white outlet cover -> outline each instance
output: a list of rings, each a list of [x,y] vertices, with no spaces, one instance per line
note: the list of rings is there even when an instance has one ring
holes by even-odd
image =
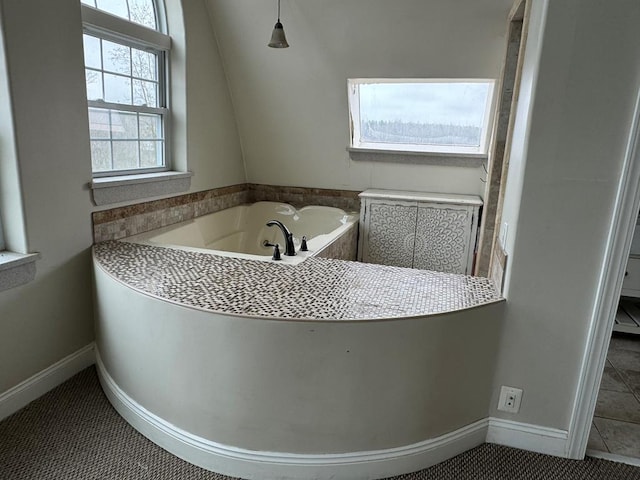
[[[518,413],[520,408],[521,403],[523,394],[523,390],[518,388],[506,386],[502,386],[501,389],[500,396],[498,404],[498,410],[507,412],[512,413]]]

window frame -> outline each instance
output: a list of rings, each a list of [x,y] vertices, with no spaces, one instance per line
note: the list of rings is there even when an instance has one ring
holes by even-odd
[[[144,167],[140,168],[100,171],[91,171],[94,179],[167,172],[173,170],[170,155],[171,150],[170,103],[169,93],[170,89],[170,77],[169,72],[171,40],[166,31],[166,24],[162,2],[154,0],[156,19],[158,31],[98,9],[84,3],[81,4],[83,27],[83,34],[149,52],[153,53],[157,56],[158,66],[158,107],[139,106],[115,103],[102,100],[87,100],[88,108],[95,108],[142,114],[149,113],[160,115],[161,119],[163,139],[162,153],[164,161],[164,165],[156,167]]]
[[[468,164],[467,160],[477,159],[482,160],[487,159],[495,117],[494,113],[496,80],[487,78],[476,79],[458,78],[454,79],[446,78],[349,78],[348,83],[348,96],[350,145],[348,149],[351,153],[352,159],[359,160],[404,161],[415,163],[423,160],[437,158],[433,163],[446,164],[450,160],[452,164],[464,166]],[[396,83],[412,84],[445,83],[481,83],[490,85],[484,115],[484,123],[479,146],[448,146],[399,143],[371,142],[362,141],[360,132],[361,124],[360,85],[369,84],[393,84]]]

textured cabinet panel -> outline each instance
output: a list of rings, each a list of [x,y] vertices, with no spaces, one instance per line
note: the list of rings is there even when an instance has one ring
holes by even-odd
[[[467,272],[469,257],[471,228],[473,214],[468,207],[440,206],[420,206],[417,210],[417,220],[413,267],[421,269],[463,274]]]
[[[371,263],[407,267],[412,267],[413,260],[414,242],[417,214],[416,206],[395,205],[391,204],[371,203],[368,208],[367,228],[365,229],[366,241],[365,261]]]
[[[362,204],[361,209],[360,236],[358,255],[359,261],[397,266],[408,267],[452,273],[471,274],[477,230],[477,222],[482,201],[479,197],[470,195],[451,195],[434,193],[375,190],[368,190],[360,194]]]

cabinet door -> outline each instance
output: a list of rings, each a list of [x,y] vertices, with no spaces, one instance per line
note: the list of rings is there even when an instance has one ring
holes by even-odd
[[[414,268],[452,273],[469,274],[471,266],[472,252],[471,238],[473,219],[473,209],[465,206],[430,204],[419,204],[417,211],[417,223],[415,239],[414,260],[413,264]]]
[[[640,258],[634,255],[635,256],[629,258],[622,287],[622,295],[627,296],[640,297]]]
[[[412,267],[417,209],[416,204],[404,203],[391,204],[372,201],[367,203],[367,207],[364,234],[364,250],[362,259],[364,262],[395,266]]]

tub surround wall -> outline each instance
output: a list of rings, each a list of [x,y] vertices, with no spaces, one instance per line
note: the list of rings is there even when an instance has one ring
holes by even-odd
[[[355,223],[349,230],[324,248],[314,256],[321,258],[328,258],[342,260],[348,260],[353,261],[357,260],[357,251],[359,227],[358,223]]]
[[[114,240],[163,227],[245,203],[249,202],[249,192],[244,184],[237,185],[188,194],[96,212],[92,214],[94,237],[95,243],[107,240]]]
[[[266,200],[289,203],[298,208],[308,205],[321,205],[334,207],[349,211],[359,211],[358,192],[338,190],[246,184],[239,184],[231,186],[193,193],[96,212],[92,213],[94,243],[110,240],[115,240],[142,233],[243,204]]]
[[[335,207],[347,211],[359,211],[360,207],[359,202],[359,191],[313,188],[255,184],[249,183],[248,187],[251,193],[252,201],[278,201],[290,204],[297,208],[300,208],[307,205],[319,205]]]
[[[105,391],[120,413],[145,435],[183,458],[214,471],[244,478],[378,478],[414,471],[483,442],[503,303],[489,279],[311,257],[295,267],[122,242],[103,242],[94,246],[96,290],[98,366]],[[450,445],[446,453],[439,449],[443,443]]]

